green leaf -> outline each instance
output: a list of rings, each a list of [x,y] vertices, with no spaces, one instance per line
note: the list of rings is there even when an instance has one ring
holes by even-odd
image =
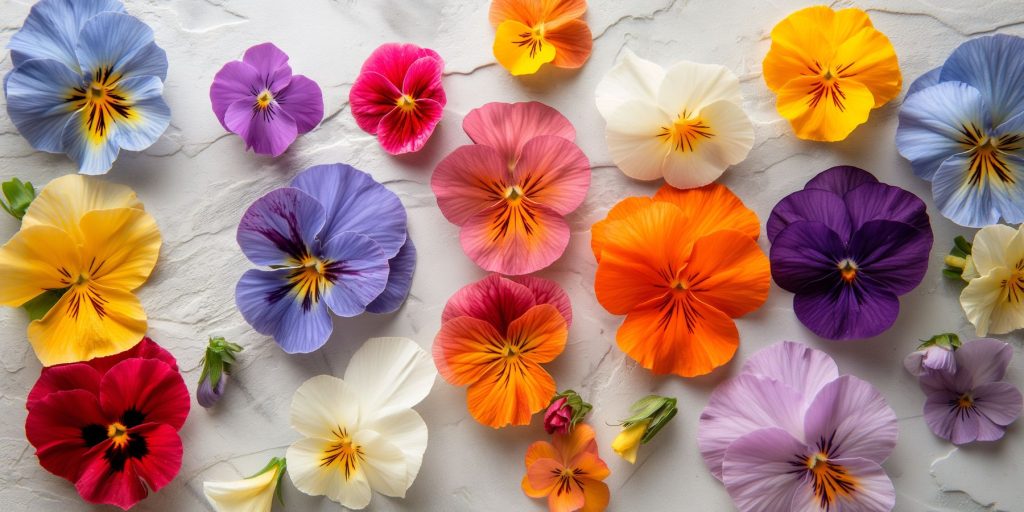
[[[64,294],[67,288],[58,290],[49,290],[43,293],[29,301],[22,306],[27,312],[31,321],[42,319],[48,313]]]
[[[972,250],[972,244],[966,240],[963,236],[957,236],[954,240],[955,247],[966,254],[971,254]]]
[[[947,278],[955,280],[962,280],[962,269],[958,269],[950,267],[947,267],[942,270],[943,275]]]
[[[9,181],[0,184],[0,189],[7,201],[6,202],[0,201],[3,209],[16,218],[20,220],[22,219],[29,206],[36,196],[35,190],[30,182],[23,182],[17,178],[14,178]]]

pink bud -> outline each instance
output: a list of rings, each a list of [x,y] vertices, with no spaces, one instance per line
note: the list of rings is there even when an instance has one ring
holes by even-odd
[[[550,405],[545,413],[544,420],[544,428],[548,434],[567,434],[569,430],[573,414],[573,409],[567,404],[567,399],[563,397],[557,400]]]

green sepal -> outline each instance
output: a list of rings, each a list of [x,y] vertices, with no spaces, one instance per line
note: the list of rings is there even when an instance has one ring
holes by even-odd
[[[635,402],[630,409],[633,415],[621,421],[621,425],[626,428],[643,421],[649,422],[640,443],[645,444],[655,437],[658,432],[677,415],[677,399],[655,395],[649,395]]]
[[[209,377],[211,387],[216,388],[222,376],[226,374],[230,374],[231,365],[236,362],[235,353],[243,351],[243,347],[237,344],[229,342],[223,337],[213,337],[211,336],[204,356],[202,361],[203,369],[200,378],[200,382]]]
[[[17,178],[13,178],[0,184],[0,188],[6,201],[0,200],[0,205],[4,210],[20,221],[24,216],[29,206],[35,198],[36,194],[34,187],[30,182],[23,182]]]
[[[954,333],[942,333],[934,336],[926,340],[919,340],[923,342],[919,345],[918,350],[925,349],[932,346],[938,346],[953,351],[957,350],[961,347],[962,343],[958,335]]]
[[[283,507],[284,503],[281,483],[287,469],[286,458],[273,457],[266,466],[256,473],[250,476],[246,477],[246,479],[254,478],[272,470],[280,469],[277,478],[274,495]]]
[[[952,267],[947,267],[942,270],[944,277],[955,280],[962,280],[962,269],[956,269]]]
[[[954,237],[954,250],[958,250],[959,252],[963,253],[963,257],[964,256],[972,254],[972,249],[973,247],[971,243],[967,241],[965,237],[961,236]]]
[[[945,277],[956,280],[962,280],[962,275],[966,264],[966,260],[972,253],[972,244],[966,240],[963,236],[958,236],[954,238],[954,244],[948,255],[945,259],[946,264],[942,272]]]
[[[38,320],[42,318],[51,310],[64,294],[67,290],[67,288],[55,290],[48,290],[39,295],[22,305],[22,308],[26,310],[31,321]]]

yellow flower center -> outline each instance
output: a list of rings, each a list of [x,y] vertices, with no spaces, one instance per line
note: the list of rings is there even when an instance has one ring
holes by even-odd
[[[529,31],[518,34],[519,39],[512,42],[520,47],[529,46],[529,55],[532,60],[543,49],[545,42],[545,37],[546,29],[544,23],[539,23]]]
[[[969,393],[964,393],[957,399],[955,404],[957,408],[964,409],[970,409],[974,407],[974,401],[972,395]]]
[[[415,110],[416,106],[416,100],[407,94],[403,94],[396,102],[396,106],[400,109],[405,112],[409,112]]]
[[[350,480],[358,469],[360,463],[365,462],[365,455],[362,447],[354,443],[353,439],[344,428],[339,427],[332,432],[334,439],[322,453],[320,467],[325,468],[330,468],[335,465],[339,471],[342,471],[346,480]]]
[[[572,468],[564,467],[560,469],[552,469],[552,472],[556,474],[557,482],[554,491],[557,495],[567,494],[572,492],[573,487],[577,488],[579,492],[583,492],[583,483],[580,476],[584,472],[577,468]]]
[[[701,141],[711,139],[714,135],[710,127],[703,119],[685,111],[677,117],[672,125],[662,127],[657,137],[671,145],[672,149],[683,153],[694,152]]]
[[[845,282],[849,283],[855,280],[859,269],[856,263],[849,259],[845,259],[838,263],[837,267],[840,272],[841,277]]]
[[[810,456],[804,461],[806,469],[811,477],[814,494],[822,508],[827,510],[841,497],[846,498],[851,496],[858,487],[858,481],[854,476],[850,475],[845,467],[831,462],[827,454],[823,452],[818,452]]]
[[[522,200],[524,196],[524,192],[521,187],[517,186],[511,186],[506,189],[504,196],[506,200],[510,203],[517,203]]]
[[[1014,183],[1015,179],[1007,161],[1007,154],[1024,148],[1024,134],[1005,134],[997,138],[992,138],[981,128],[972,122],[963,124],[959,127],[960,137],[958,142],[970,155],[967,178],[970,185],[977,187],[984,187],[989,182],[994,181],[1008,185]]]
[[[119,422],[114,422],[108,426],[107,437],[113,442],[116,447],[121,448],[125,446],[128,442],[129,438],[127,431],[129,429]]]
[[[93,71],[90,83],[86,86],[72,88],[65,99],[65,107],[71,111],[84,111],[80,117],[83,127],[91,142],[98,144],[102,142],[108,134],[112,124],[133,119],[136,115],[132,107],[133,102],[129,99],[126,93],[119,88],[120,74],[112,72],[110,65]]]
[[[260,110],[264,110],[270,107],[270,106],[274,100],[274,96],[270,91],[265,89],[257,96],[256,103],[256,108]]]
[[[333,263],[311,255],[307,255],[299,260],[297,268],[292,269],[288,276],[290,288],[302,302],[303,308],[308,310],[313,304],[318,303],[329,286],[333,284],[338,270]]]
[[[1012,273],[1007,279],[1001,282],[1001,286],[1003,295],[1003,301],[1018,304],[1024,301],[1024,260],[1019,260],[1016,264]]]

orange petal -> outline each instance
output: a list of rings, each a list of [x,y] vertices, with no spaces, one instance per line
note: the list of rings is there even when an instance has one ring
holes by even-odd
[[[817,76],[803,76],[792,80],[778,91],[776,105],[779,114],[789,120],[797,136],[801,139],[823,141],[839,141],[844,139],[858,126],[866,121],[875,103],[872,93],[865,85],[850,79],[834,79],[828,82]]]
[[[568,329],[565,319],[554,305],[544,304],[533,307],[522,316],[510,323],[507,335],[508,342],[520,351],[521,357],[526,358],[535,363],[544,363],[552,361],[563,352],[567,341]]]
[[[493,27],[497,28],[501,23],[507,20],[514,20],[532,27],[543,20],[547,0],[493,0],[489,12],[489,20]]]
[[[545,441],[537,441],[529,446],[525,456],[525,465],[528,469],[537,460],[543,458],[547,458],[559,460],[560,458],[553,445]]]
[[[605,232],[606,239],[595,279],[595,289],[598,300],[609,312],[620,315],[628,313],[640,304],[662,297],[668,292],[677,271],[685,265],[689,248],[679,241],[692,240],[693,222],[676,206],[662,202],[656,202],[637,213],[608,226]]]
[[[571,20],[575,20],[582,17],[585,13],[587,9],[587,5],[586,0],[542,0],[543,8],[543,18],[546,23],[553,25],[557,25]]]
[[[489,322],[471,317],[462,316],[449,320],[443,324],[435,339],[433,346],[433,357],[439,372],[446,381],[457,386],[469,385],[480,381],[493,365],[501,359],[504,342],[503,337]]]
[[[581,509],[585,504],[585,498],[584,489],[580,481],[570,479],[566,481],[564,485],[556,486],[548,496],[549,512],[575,512]]]
[[[564,468],[558,460],[550,458],[542,458],[537,460],[527,468],[526,481],[531,488],[539,493],[542,489],[546,491],[542,496],[551,494],[560,490],[555,488],[559,481]]]
[[[595,480],[585,479],[583,481],[585,500],[584,506],[579,512],[601,512],[606,509],[610,499],[610,494],[608,486],[603,482]]]
[[[591,228],[591,247],[597,261],[600,262],[604,243],[606,242],[606,231],[609,225],[614,221],[623,219],[642,210],[644,208],[653,203],[653,199],[646,197],[628,197],[618,203],[607,213],[606,218],[593,224]]]
[[[505,200],[479,213],[467,221],[460,232],[460,240],[464,251],[473,261],[486,270],[509,275],[520,275],[534,272],[548,266],[561,256],[568,244],[570,235],[569,228],[562,216],[543,205],[520,199],[516,201]]]
[[[689,263],[683,274],[686,285],[695,298],[733,318],[741,316],[759,308],[767,298],[770,285],[770,267],[769,260],[757,244],[748,237],[734,231],[720,231],[699,239],[694,244]]]
[[[744,234],[755,240],[759,237],[760,223],[756,213],[750,209],[726,186],[717,183],[713,183],[700,188],[684,190],[677,189],[666,184],[655,193],[654,200],[672,203],[695,222],[692,240],[719,230],[733,230]]]
[[[691,377],[706,374],[729,361],[733,356],[739,344],[738,332],[733,321],[728,315],[689,296],[683,291],[666,296],[664,300],[647,303],[629,313],[617,333],[617,341],[620,348],[642,366],[657,374],[673,373],[685,377]]]
[[[545,33],[545,39],[556,48],[555,59],[551,62],[557,67],[574,69],[582,66],[588,59],[592,51],[593,43],[593,37],[588,25],[584,21],[573,19],[562,23],[550,26]]]
[[[543,368],[523,357],[506,357],[496,364],[475,383],[470,386],[467,394],[468,408],[472,416],[480,423],[495,428],[500,428],[510,424],[515,425],[526,425],[530,423],[531,416],[547,406],[552,395],[556,392],[554,380]]]
[[[529,481],[529,475],[524,475],[521,482],[521,486],[524,492],[528,497],[535,498],[540,498],[547,497],[552,490],[552,487],[537,489],[533,488]]]
[[[581,453],[592,453],[596,455],[597,451],[597,447],[595,437],[595,433],[591,426],[586,424],[578,424],[569,434],[557,434],[553,436],[553,445],[555,452],[559,454],[559,458],[563,463],[567,465],[578,457]]]
[[[587,478],[597,481],[603,480],[610,475],[610,471],[606,464],[598,455],[595,451],[584,451],[575,457],[570,464],[572,468],[581,472],[580,478]]]

